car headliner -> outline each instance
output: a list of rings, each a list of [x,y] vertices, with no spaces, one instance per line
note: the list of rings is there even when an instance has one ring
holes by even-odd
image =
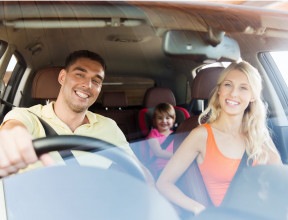
[[[36,70],[44,66],[56,66],[63,65],[63,59],[70,51],[86,48],[99,52],[106,59],[109,74],[116,75],[134,75],[136,70],[138,75],[166,77],[176,72],[182,72],[187,73],[187,69],[194,65],[190,58],[187,62],[175,58],[164,56],[162,49],[162,35],[167,30],[192,30],[204,32],[210,27],[216,30],[226,31],[226,35],[238,40],[241,50],[242,56],[251,50],[256,51],[261,49],[283,49],[283,43],[274,40],[272,36],[277,35],[287,38],[288,23],[283,21],[288,18],[288,14],[284,12],[265,10],[259,11],[253,8],[198,2],[140,2],[142,1],[120,2],[116,1],[110,2],[36,2],[0,2],[0,18],[3,23],[0,32],[0,37],[13,45],[17,45],[17,49],[24,57],[29,66]],[[37,53],[37,48],[41,48],[41,52]],[[174,71],[171,67],[175,68],[179,71]],[[47,28],[50,23],[51,27]]]

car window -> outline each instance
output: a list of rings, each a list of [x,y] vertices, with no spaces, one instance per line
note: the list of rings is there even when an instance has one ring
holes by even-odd
[[[286,85],[288,85],[288,70],[287,61],[288,51],[279,51],[275,52],[270,52],[271,55],[277,67],[281,74]]]
[[[17,61],[17,59],[15,55],[12,55],[11,59],[9,63],[5,73],[4,76],[3,81],[4,79],[5,86],[7,86],[8,82],[11,77],[11,75],[16,65]]]
[[[285,58],[284,56],[288,53],[284,51],[280,51],[278,52],[263,52],[258,55],[259,59],[267,73],[270,80],[276,92],[281,104],[282,105],[286,115],[286,118],[288,115],[288,88],[287,84],[288,82],[287,67],[285,67]]]
[[[8,46],[0,48],[1,52],[3,50],[2,56],[4,64],[5,62],[7,66],[5,71],[1,78],[2,82],[0,90],[1,92],[0,97],[8,103],[14,104],[15,105],[19,105],[15,102],[14,98],[17,92],[20,82],[25,70],[26,70],[26,65],[25,61],[21,55],[21,54],[16,51],[8,45]],[[1,114],[0,121],[4,120],[3,119],[3,117],[10,109],[11,111],[11,105],[5,104],[6,105],[1,105],[1,109],[0,111],[4,114]],[[5,45],[5,43],[1,41],[1,45]],[[13,51],[11,55],[8,55],[11,53],[11,49]]]

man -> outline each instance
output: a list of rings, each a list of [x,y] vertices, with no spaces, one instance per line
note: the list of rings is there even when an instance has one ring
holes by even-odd
[[[6,176],[19,170],[25,168],[30,164],[34,166],[50,165],[57,161],[63,161],[59,153],[54,152],[40,156],[42,163],[38,160],[32,145],[32,138],[45,137],[45,132],[42,125],[37,117],[38,116],[45,120],[58,134],[72,134],[89,136],[104,140],[120,147],[130,154],[134,156],[132,151],[122,132],[113,120],[91,112],[87,110],[96,100],[100,92],[105,75],[105,62],[99,55],[89,51],[83,50],[74,52],[67,57],[65,64],[65,68],[60,71],[58,78],[61,88],[57,100],[44,106],[40,105],[33,106],[28,109],[24,108],[15,108],[6,115],[1,126],[0,135],[0,176]],[[76,159],[81,153],[73,152]],[[85,160],[90,159],[85,156]],[[89,154],[91,157],[95,154]]]

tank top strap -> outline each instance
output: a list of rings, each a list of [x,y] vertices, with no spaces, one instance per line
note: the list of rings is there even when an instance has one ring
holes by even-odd
[[[213,135],[212,129],[210,125],[211,124],[209,124],[205,123],[207,124],[202,124],[206,129],[208,133],[208,137],[209,135],[210,134],[212,133]]]
[[[215,150],[215,148],[217,148],[216,142],[214,136],[212,129],[210,124],[202,124],[206,129],[208,134],[207,138],[207,142],[206,155],[208,152],[208,154],[212,153],[211,150]]]

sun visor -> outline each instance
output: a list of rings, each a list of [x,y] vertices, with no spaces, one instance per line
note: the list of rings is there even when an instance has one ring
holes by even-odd
[[[208,38],[208,35],[204,32],[186,31],[172,30],[168,31],[164,34],[163,41],[163,50],[165,54],[173,56],[180,56],[191,57],[189,56],[195,57],[199,60],[211,59],[216,60],[224,60],[235,61],[239,60],[240,56],[240,51],[238,43],[233,39],[226,36],[222,36],[221,42],[216,45],[212,46],[212,45]]]

